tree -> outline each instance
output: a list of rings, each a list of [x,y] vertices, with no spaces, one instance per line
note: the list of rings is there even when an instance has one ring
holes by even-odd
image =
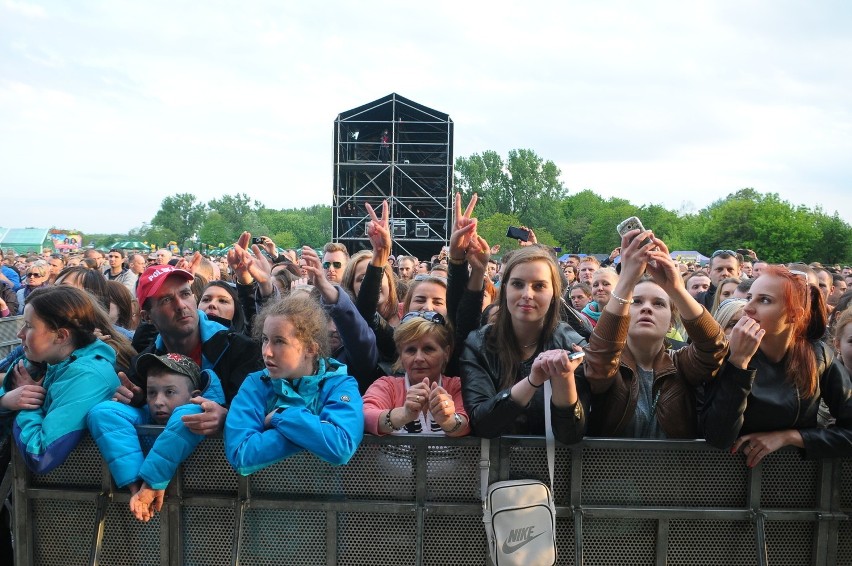
[[[852,227],[841,219],[836,211],[833,216],[829,216],[823,212],[821,208],[817,207],[814,212],[814,224],[818,235],[814,241],[808,257],[815,261],[819,261],[825,265],[844,263],[849,263],[852,258]]]
[[[218,199],[213,199],[208,202],[208,206],[210,210],[218,212],[222,217],[233,229],[237,235],[248,228],[246,218],[251,212],[255,212],[263,206],[256,202],[252,203],[252,200],[246,193],[233,195],[225,195]]]
[[[546,161],[530,149],[510,150],[505,163],[495,151],[486,151],[481,155],[475,154],[468,158],[461,157],[456,160],[456,173],[455,182],[467,203],[474,192],[479,195],[480,202],[477,206],[477,215],[482,219],[497,213],[515,215],[524,224],[533,228],[537,233],[543,229],[554,231],[560,223],[558,218],[554,218],[553,211],[557,209],[556,205],[565,195],[565,190],[559,178],[561,171],[552,161]]]
[[[222,215],[222,214],[214,210],[208,213],[206,218],[200,228],[198,233],[200,241],[207,244],[214,245],[221,243],[229,244],[235,242],[239,234],[237,227],[230,225]]]
[[[174,196],[168,196],[162,201],[160,209],[153,218],[151,223],[153,227],[169,232],[174,236],[173,240],[182,243],[190,238],[196,233],[204,218],[205,212],[205,205],[196,202],[196,197],[189,193],[182,193]]]

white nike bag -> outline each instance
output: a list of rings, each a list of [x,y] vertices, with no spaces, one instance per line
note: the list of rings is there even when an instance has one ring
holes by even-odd
[[[483,505],[483,518],[491,561],[494,566],[553,566],[558,561],[555,537],[556,513],[552,490],[555,462],[555,445],[550,418],[550,381],[545,383],[545,412],[548,465],[551,487],[537,480],[507,480],[488,485],[489,458],[490,440],[482,439],[481,486]]]

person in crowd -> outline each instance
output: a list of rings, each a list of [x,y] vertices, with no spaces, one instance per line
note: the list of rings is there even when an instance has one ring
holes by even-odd
[[[565,281],[566,285],[572,285],[578,281],[578,274],[577,269],[575,266],[565,263],[562,270],[565,277]]]
[[[19,305],[17,295],[9,284],[5,281],[0,280],[0,318],[4,318],[12,316],[16,316],[19,310]]]
[[[713,299],[713,303],[710,309],[711,314],[715,314],[716,311],[720,303],[727,299],[734,297],[737,287],[742,281],[742,279],[738,277],[732,277],[721,280],[717,285],[717,289]]]
[[[254,336],[261,342],[265,369],[248,375],[231,405],[224,431],[226,458],[240,475],[249,475],[303,450],[308,450],[318,457],[334,465],[342,465],[349,461],[362,440],[364,427],[363,405],[356,380],[348,374],[346,366],[329,357],[328,322],[323,311],[312,298],[304,295],[291,296],[269,303],[259,314]]]
[[[142,353],[153,353],[160,355],[170,353],[186,355],[203,369],[212,369],[221,381],[227,403],[231,402],[246,375],[263,367],[258,344],[246,335],[231,331],[223,325],[210,321],[204,313],[198,310],[190,285],[194,278],[190,272],[169,266],[153,265],[144,272],[137,288],[137,299],[140,305],[142,318],[152,323],[158,333],[156,339]],[[227,409],[217,402],[197,396],[192,402],[200,405],[204,412],[182,417],[191,432],[205,435],[214,434],[222,430]],[[122,385],[116,392],[116,397],[123,402],[141,406],[143,393],[139,379],[133,366],[126,376],[122,374]]]
[[[816,273],[818,281],[818,286],[820,291],[823,296],[823,301],[826,305],[829,296],[833,290],[833,281],[832,274],[823,267],[819,266],[812,267]]]
[[[50,270],[48,280],[49,284],[54,284],[58,275],[66,266],[66,260],[64,255],[60,253],[52,253],[47,260],[50,266]]]
[[[587,284],[591,287],[594,272],[600,269],[600,262],[596,257],[589,255],[581,258],[578,268],[578,281]]]
[[[108,266],[103,272],[106,279],[117,281],[125,285],[130,292],[135,292],[138,275],[124,265],[125,255],[123,250],[112,248],[107,254],[107,260]]]
[[[83,260],[90,260],[95,263],[89,268],[99,270],[100,272],[103,268],[103,264],[105,263],[105,257],[102,251],[93,248],[89,248],[85,250],[83,256]]]
[[[0,413],[16,413],[11,433],[29,469],[38,474],[46,473],[63,463],[85,433],[85,419],[89,410],[98,403],[109,399],[120,384],[114,366],[116,359],[115,351],[97,336],[111,326],[104,311],[84,291],[67,286],[50,286],[35,291],[28,297],[24,312],[24,325],[18,335],[22,342],[24,356],[6,375],[0,393]]]
[[[233,332],[242,333],[246,332],[246,325],[245,314],[241,305],[235,286],[225,281],[217,280],[209,282],[202,292],[198,305],[198,309],[206,314],[208,319],[227,327]]]
[[[688,292],[695,298],[701,293],[709,290],[711,283],[711,279],[707,273],[699,270],[689,273],[685,280],[685,284]]]
[[[569,298],[571,305],[576,311],[581,312],[592,299],[592,293],[591,288],[587,285],[578,282],[571,285],[569,289]]]
[[[833,289],[826,301],[830,310],[832,310],[836,307],[841,296],[847,292],[848,286],[845,280],[841,274],[836,273],[832,275],[832,281]]]
[[[495,259],[489,259],[486,270],[486,275],[495,285],[499,285],[499,262]]]
[[[749,257],[745,256],[740,266],[742,276],[746,278],[752,278],[753,274],[753,260]]]
[[[769,266],[768,262],[760,260],[753,261],[752,274],[752,279],[758,278],[762,273],[765,268]]]
[[[732,297],[745,299],[755,279],[744,278],[737,286]]]
[[[415,274],[416,258],[409,256],[401,256],[398,260],[398,275],[401,280],[408,281],[412,280]]]
[[[696,387],[713,377],[719,369],[727,352],[727,342],[719,325],[704,307],[689,294],[666,245],[649,231],[632,230],[623,236],[620,277],[586,347],[585,375],[594,397],[589,428],[589,435],[640,438],[697,438]],[[676,351],[667,348],[666,337],[679,312],[692,343]],[[642,279],[647,270],[651,279]]]
[[[481,437],[491,438],[504,434],[526,434],[543,435],[545,431],[544,382],[549,380],[552,386],[551,409],[551,424],[556,438],[565,444],[580,441],[585,431],[586,412],[579,396],[586,396],[585,381],[574,376],[581,359],[569,359],[569,354],[580,350],[585,341],[566,323],[560,322],[561,278],[552,252],[543,246],[533,245],[514,251],[505,263],[496,322],[470,333],[464,345],[460,363],[464,406],[470,416],[473,433]]]
[[[107,290],[106,279],[101,271],[89,269],[81,265],[68,267],[61,272],[56,279],[56,285],[72,286],[83,290],[89,293],[105,311],[109,312],[110,297]]]
[[[395,367],[405,372],[403,376],[385,376],[374,382],[364,394],[365,431],[373,435],[422,433],[444,435],[452,437],[467,435],[470,431],[469,420],[463,406],[460,377],[448,377],[443,374],[452,352],[452,335],[446,324],[443,316],[433,311],[414,311],[405,315],[402,322],[394,332],[399,358]]]
[[[124,334],[129,340],[133,338],[134,331],[137,325],[136,314],[134,306],[135,299],[123,284],[115,280],[106,282],[106,287],[110,302],[110,306],[108,314],[109,318],[115,329]]]
[[[174,256],[171,250],[167,248],[160,248],[154,252],[156,259],[158,265],[168,265]]]
[[[203,371],[190,358],[179,354],[158,355],[147,353],[137,359],[137,372],[146,395],[146,404],[140,409],[114,401],[105,401],[94,406],[87,415],[87,424],[92,436],[109,467],[111,476],[119,488],[128,487],[131,493],[130,510],[138,520],[147,522],[161,509],[166,488],[178,467],[192,452],[204,437],[189,431],[182,420],[182,416],[201,413],[199,405],[191,403],[191,399],[202,395],[214,401],[224,403],[224,397],[219,380],[211,370]],[[147,454],[143,451],[136,426],[149,424],[165,426],[163,433],[157,436]]]
[[[735,251],[729,250],[716,250],[711,256],[708,268],[711,284],[709,289],[705,292],[699,293],[696,299],[711,312],[713,306],[717,288],[722,281],[728,278],[740,278],[740,257]]]
[[[734,327],[742,317],[744,312],[744,308],[747,303],[746,299],[732,297],[723,301],[714,314],[714,317],[719,324],[728,339],[729,339]]]
[[[312,248],[306,246],[302,250],[302,257],[305,261],[305,269],[319,296],[319,301],[329,318],[329,349],[334,359],[347,365],[349,373],[357,380],[361,392],[365,391],[378,375],[377,371],[379,358],[375,334],[357,310],[349,294],[339,286],[326,279],[320,259]]]
[[[6,258],[1,249],[0,252],[0,281],[3,281],[16,292],[21,288],[21,280],[20,275],[16,269],[6,263]]]
[[[23,314],[25,302],[28,296],[35,290],[44,286],[49,285],[48,280],[50,272],[50,265],[44,260],[38,260],[29,264],[26,274],[26,278],[23,285],[17,292],[18,311],[16,314],[20,315]]]
[[[852,310],[846,309],[841,313],[836,322],[833,329],[834,341],[834,345],[837,357],[848,372],[852,373]]]
[[[326,278],[334,283],[340,284],[350,258],[346,246],[340,243],[334,242],[328,242],[323,248],[323,269],[325,270]]]
[[[132,253],[127,256],[128,268],[137,278],[144,272],[147,267],[147,262],[144,255],[140,253]],[[131,291],[135,293],[135,282],[134,287]]]
[[[732,453],[742,452],[749,467],[755,467],[769,454],[785,446],[794,446],[803,450],[805,458],[814,459],[852,456],[852,385],[849,374],[841,364],[831,362],[831,350],[820,339],[825,331],[826,316],[820,291],[784,266],[766,266],[752,285],[743,316],[734,327],[730,339],[730,354],[721,372],[708,386],[701,416],[705,439],[718,448],[730,448]],[[829,429],[818,426],[818,414],[822,400],[836,421]]]
[[[606,304],[609,302],[612,290],[619,280],[619,276],[613,268],[606,267],[598,269],[593,273],[591,287],[593,301],[586,304],[581,312],[588,320],[592,327],[596,325]]]
[[[261,307],[268,301],[278,297],[277,290],[271,278],[272,266],[260,249],[258,244],[249,244],[252,240],[250,232],[244,231],[227,255],[229,264],[236,286],[239,304],[243,308],[246,330],[249,334],[256,314]]]

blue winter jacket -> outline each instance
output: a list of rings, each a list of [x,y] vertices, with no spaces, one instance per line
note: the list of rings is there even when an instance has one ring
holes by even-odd
[[[347,367],[332,359],[320,360],[320,372],[323,376],[319,394],[319,413],[315,414],[305,405],[288,407],[272,416],[269,429],[264,422],[270,406],[275,405],[273,385],[266,369],[247,376],[237,395],[232,401],[225,425],[225,450],[227,459],[239,474],[246,476],[306,449],[334,466],[345,464],[352,456],[363,438],[363,405],[356,380],[348,374]]]
[[[153,489],[165,489],[179,466],[205,437],[191,432],[184,424],[181,417],[202,412],[200,405],[187,404],[175,408],[162,433],[155,439],[146,457],[135,425],[153,424],[147,404],[139,409],[116,401],[105,401],[95,406],[88,414],[87,421],[91,434],[108,465],[117,487],[123,487],[140,479]],[[210,369],[202,372],[202,379],[208,383],[200,395],[206,399],[224,404],[224,394],[218,377]]]
[[[48,366],[42,385],[46,391],[43,405],[37,409],[19,411],[15,419],[12,434],[30,470],[41,475],[62,464],[81,439],[86,429],[86,416],[90,409],[98,403],[111,398],[120,383],[113,366],[116,359],[114,350],[101,340],[96,340],[87,346],[76,350],[66,359],[56,364]],[[5,388],[0,388],[0,397],[5,393]]]

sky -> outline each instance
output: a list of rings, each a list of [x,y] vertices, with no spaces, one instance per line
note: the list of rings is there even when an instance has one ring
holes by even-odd
[[[341,2],[125,0],[0,1],[0,226],[75,229],[90,233],[122,233],[151,221],[165,196],[190,192],[201,202],[242,192],[273,209],[332,203],[332,127],[337,114],[394,92],[449,115],[455,124],[454,156],[527,147],[557,165],[570,195],[588,188],[605,198],[620,197],[638,205],[657,203],[675,211],[694,212],[746,186],[810,208],[818,206],[852,224],[852,3],[845,0],[791,1],[567,1]]]

